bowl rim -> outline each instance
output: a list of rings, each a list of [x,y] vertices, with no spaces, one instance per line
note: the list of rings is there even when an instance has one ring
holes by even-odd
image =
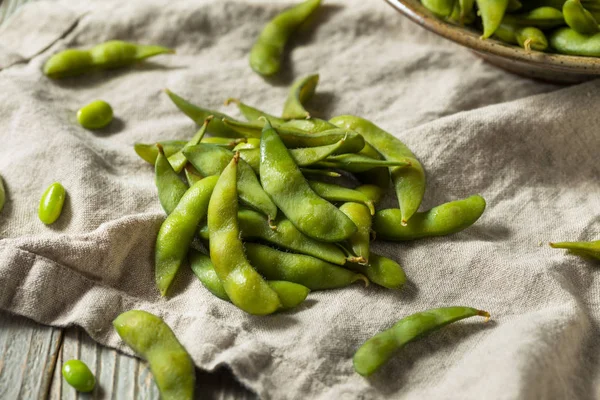
[[[536,51],[529,51],[491,38],[483,40],[480,37],[480,33],[462,26],[452,24],[442,20],[435,16],[421,4],[419,0],[384,0],[391,6],[417,24],[428,30],[454,42],[467,47],[476,52],[498,56],[523,63],[545,68],[549,67],[555,70],[570,72],[576,71],[583,74],[600,75],[600,58],[547,53]]]

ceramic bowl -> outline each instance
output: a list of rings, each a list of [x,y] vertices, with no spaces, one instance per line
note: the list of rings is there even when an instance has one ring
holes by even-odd
[[[529,52],[517,46],[510,45],[493,39],[480,40],[481,32],[469,27],[463,27],[446,22],[436,17],[417,0],[386,0],[391,6],[414,22],[426,29],[443,37],[466,47],[491,64],[516,74],[532,78],[559,83],[576,83],[600,77],[600,58],[563,55],[546,53],[534,51]]]

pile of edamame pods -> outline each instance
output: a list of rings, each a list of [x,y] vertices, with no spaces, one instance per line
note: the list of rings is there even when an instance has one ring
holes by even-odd
[[[452,23],[471,25],[482,29],[482,39],[493,38],[512,44],[518,45],[528,50],[545,51],[571,55],[588,56],[600,56],[600,0],[534,0],[530,1],[510,0],[421,0],[422,4],[435,15]]]

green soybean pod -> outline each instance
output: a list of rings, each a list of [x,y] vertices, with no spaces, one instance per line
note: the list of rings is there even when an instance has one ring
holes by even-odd
[[[113,322],[114,328],[123,341],[140,357],[147,360],[156,383],[162,400],[190,400],[194,399],[195,377],[195,369],[191,357],[177,339],[170,327],[159,317],[147,312],[139,310],[130,310],[119,315]]]
[[[353,235],[348,238],[348,242],[351,247],[352,251],[359,259],[359,263],[367,264],[369,260],[370,248],[370,242],[372,219],[372,214],[375,214],[366,205],[355,202],[348,202],[341,205],[339,209],[350,218],[357,227],[357,231]]]
[[[184,261],[198,225],[207,215],[209,201],[218,179],[216,175],[201,180],[188,189],[179,202],[174,210],[170,213],[161,226],[157,236],[155,250],[155,276],[157,286],[162,296],[166,296],[168,289]]]
[[[426,181],[423,167],[406,145],[389,133],[380,128],[371,122],[359,117],[346,115],[336,117],[329,121],[336,125],[350,129],[355,131],[362,135],[365,139],[371,145],[388,160],[403,161],[410,161],[410,166],[404,167],[390,167],[390,173],[395,189],[402,215],[401,223],[405,225],[418,209],[421,203],[424,194]]]
[[[256,121],[261,117],[267,117],[273,123],[277,124],[281,124],[285,122],[284,118],[280,118],[267,113],[256,108],[248,105],[235,98],[230,98],[225,101],[225,105],[233,104],[237,105],[239,110],[246,119],[251,122]]]
[[[184,170],[186,178],[187,181],[189,186],[191,186],[202,179],[203,179],[203,177],[192,165],[188,164],[189,165],[186,165]]]
[[[66,77],[79,75],[94,69],[94,62],[91,54],[88,50],[72,49],[68,49],[55,54],[49,58],[44,65],[43,70],[44,74],[49,77],[55,79]]]
[[[551,47],[555,49],[559,53],[572,55],[585,56],[600,57],[600,33],[592,35],[583,35],[570,28],[560,28],[550,33],[549,40]]]
[[[266,120],[261,139],[260,182],[273,201],[293,224],[303,233],[315,239],[330,242],[345,240],[357,230],[349,218],[330,203],[319,196],[313,191],[296,164],[275,129]]]
[[[188,186],[182,181],[177,173],[173,169],[164,153],[163,147],[159,144],[156,146],[159,153],[156,159],[155,168],[155,183],[158,193],[159,201],[163,209],[167,215],[173,211],[178,204],[180,200],[188,189]]]
[[[495,32],[502,21],[508,5],[508,0],[476,0],[483,23],[483,33],[481,37],[483,39],[491,37]]]
[[[134,149],[137,155],[145,161],[153,165],[155,165],[159,152],[158,149],[157,144],[159,144],[163,147],[163,151],[166,157],[168,157],[176,153],[184,147],[187,141],[181,140],[168,140],[166,141],[161,141],[157,143],[148,144],[138,142],[134,144]]]
[[[257,315],[266,315],[274,312],[281,307],[281,302],[278,296],[254,269],[246,257],[240,235],[239,225],[237,220],[238,212],[238,198],[236,181],[239,156],[235,155],[220,175],[209,204],[208,211],[209,251],[216,272],[228,296],[234,305],[247,313]]]
[[[373,203],[366,195],[361,192],[338,185],[334,184],[316,181],[308,181],[308,183],[315,193],[327,200],[331,202],[352,202],[364,204],[368,209],[371,215],[375,214],[375,209]]]
[[[464,199],[446,203],[433,208],[427,211],[418,213],[405,225],[400,224],[402,217],[399,209],[387,209],[376,212],[373,221],[373,229],[376,233],[378,238],[395,241],[405,241],[428,237],[449,235],[463,230],[475,223],[484,212],[486,204],[485,200],[479,194]]]
[[[561,11],[553,7],[544,6],[536,8],[525,13],[513,15],[510,16],[506,15],[504,20],[514,21],[514,23],[523,26],[530,26],[542,29],[549,29],[565,25],[565,19]]]
[[[509,0],[507,7],[507,12],[514,12],[520,10],[523,6],[520,0]]]
[[[1,213],[3,209],[6,201],[6,194],[2,177],[0,175],[0,211]]]
[[[411,159],[399,160],[383,160],[375,159],[359,154],[341,154],[329,156],[323,160],[316,163],[317,166],[325,168],[332,168],[341,169],[350,172],[357,173],[364,172],[383,167],[387,172],[387,167],[410,167],[412,163]],[[389,171],[387,174],[387,180],[389,180]]]
[[[79,392],[90,392],[94,390],[96,381],[93,374],[85,363],[79,360],[73,359],[64,363],[62,367],[62,374],[69,385]]]
[[[413,314],[400,320],[389,329],[377,334],[365,342],[356,352],[353,358],[354,367],[356,372],[363,376],[370,376],[383,365],[399,350],[407,344],[443,327],[456,321],[475,316],[485,317],[487,322],[490,317],[488,312],[468,307],[448,307],[433,309]]]
[[[102,100],[96,100],[79,109],[77,113],[77,119],[81,126],[87,129],[100,129],[106,127],[113,120],[113,110],[109,103]]]
[[[205,109],[197,106],[176,94],[168,89],[165,89],[165,92],[178,109],[191,119],[198,125],[202,125],[208,116],[214,116],[208,127],[209,131],[216,135],[222,137],[237,138],[241,137],[238,133],[223,123],[223,119],[226,118],[232,121],[232,118],[222,113],[212,110]]]
[[[548,42],[546,37],[543,32],[539,29],[535,27],[525,27],[516,31],[516,37],[517,43],[527,51],[534,50],[541,51],[545,51],[548,47]]]
[[[448,17],[446,17],[448,21],[461,25],[473,23],[476,17],[474,10],[474,0],[462,0],[460,1],[455,1],[452,12]]]
[[[311,256],[281,251],[264,245],[253,243],[245,243],[246,256],[260,274],[271,280],[280,280],[298,283],[312,290],[321,290],[345,287],[359,280],[368,285],[368,280],[364,275],[350,271],[346,269]]]
[[[285,46],[293,32],[304,22],[310,17],[320,4],[320,0],[307,0],[297,5],[284,11],[279,14],[266,24],[252,48],[250,52],[249,60],[251,68],[257,73],[266,77],[274,75],[279,71],[282,57]]]
[[[169,157],[168,158],[169,163],[172,165],[173,169],[176,173],[180,173],[186,165],[188,161],[183,153],[184,150],[200,143],[206,132],[208,125],[214,116],[208,116],[205,120],[202,126],[192,138],[186,144],[182,149]]]
[[[380,187],[376,185],[370,184],[362,184],[354,189],[366,195],[370,199],[373,204],[378,204],[381,199],[386,192]]]
[[[302,285],[296,283],[284,281],[267,281],[267,283],[272,290],[276,293],[279,298],[281,304],[280,308],[283,310],[291,309],[296,307],[304,301],[310,292],[310,289]]]
[[[293,128],[302,130],[307,132],[316,133],[323,132],[337,128],[336,126],[328,122],[328,121],[317,118],[311,118],[307,119],[294,119],[286,121],[280,124],[277,120],[275,123],[279,125],[280,128]],[[269,120],[273,125],[273,122],[270,118]]]
[[[106,68],[116,68],[130,65],[150,57],[163,54],[174,54],[174,50],[162,46],[152,45],[143,45],[117,40],[113,40],[94,46],[89,50],[91,54],[95,66]]]
[[[286,120],[291,119],[310,119],[310,113],[305,109],[303,104],[311,98],[314,94],[319,80],[319,74],[315,74],[297,79],[292,85],[289,93],[284,105],[282,116],[282,118]]]
[[[453,10],[455,4],[454,0],[422,0],[422,4],[435,15],[442,18],[449,17]]]
[[[369,251],[368,261],[366,264],[362,264],[350,262],[345,265],[346,268],[365,275],[371,282],[383,287],[390,289],[400,289],[406,282],[406,275],[400,264],[393,260]]]
[[[566,24],[572,29],[581,34],[588,35],[598,33],[600,30],[598,23],[592,13],[585,9],[580,0],[567,0],[564,4],[562,10]]]
[[[570,253],[587,258],[594,258],[600,260],[600,240],[596,241],[581,242],[554,242],[549,244],[553,248],[567,249]]]
[[[38,213],[39,218],[44,224],[49,225],[55,222],[60,217],[66,196],[66,192],[63,186],[56,181],[47,188],[41,198]]]

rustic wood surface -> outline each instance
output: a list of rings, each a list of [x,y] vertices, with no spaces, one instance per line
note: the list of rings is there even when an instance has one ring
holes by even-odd
[[[0,312],[0,400],[25,399],[149,399],[159,399],[158,392],[146,363],[134,358],[97,344],[82,330],[76,327],[63,330],[38,324],[25,318]],[[238,399],[243,400],[254,400],[258,397],[238,383],[228,369],[223,368],[213,373],[197,371],[197,398],[220,400]],[[74,358],[80,359],[85,362],[96,376],[97,384],[96,388],[91,394],[79,394],[64,382],[61,375],[61,367],[63,362]],[[20,6],[32,0],[0,0],[0,25]]]

